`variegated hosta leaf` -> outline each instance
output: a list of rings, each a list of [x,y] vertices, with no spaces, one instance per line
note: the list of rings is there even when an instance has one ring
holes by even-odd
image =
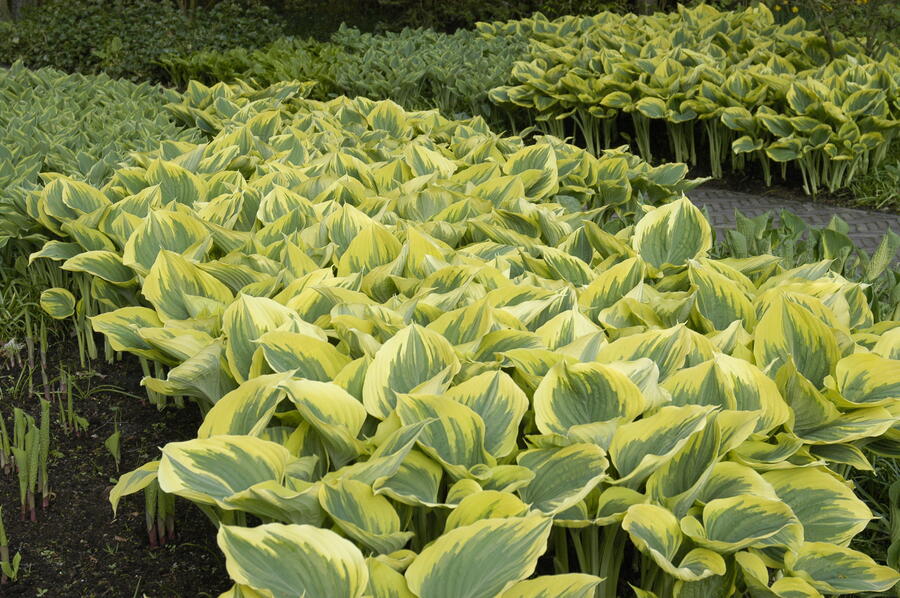
[[[221,525],[218,534],[218,543],[226,558],[226,567],[231,578],[237,582],[261,591],[268,591],[275,598],[295,598],[302,595],[311,598],[332,598],[336,596],[351,598],[363,598],[368,582],[368,571],[362,554],[352,543],[331,531],[307,525],[286,525],[273,523],[251,528]]]
[[[886,358],[896,360],[900,359],[900,326],[899,326],[883,333],[872,348],[872,352]]]
[[[647,503],[649,497],[634,490],[618,486],[610,486],[603,490],[597,497],[597,510],[593,518],[593,524],[603,526],[621,522],[631,505]]]
[[[219,595],[218,598],[272,598],[272,594],[267,591],[259,591],[245,585],[235,584],[232,588]]]
[[[651,474],[646,483],[648,493],[655,501],[671,510],[678,517],[684,516],[695,501],[712,472],[720,454],[721,434],[719,426],[708,424],[705,428],[695,435],[669,460]]]
[[[169,360],[141,337],[140,332],[141,328],[149,328],[163,326],[155,310],[143,307],[125,307],[119,309],[94,316],[90,319],[93,329],[104,334],[114,350],[130,352],[163,362],[168,362]]]
[[[825,470],[812,468],[800,468],[771,471],[763,474],[763,478],[772,485],[779,498],[789,506],[803,525],[805,540],[809,542],[828,542],[840,545],[847,545],[853,537],[864,529],[873,516],[869,508],[858,498],[846,484],[835,478],[833,474]]]
[[[601,348],[596,359],[601,362],[622,361],[630,361],[646,358],[655,362],[659,369],[659,380],[663,380],[685,365],[694,365],[713,357],[713,345],[709,340],[686,329],[682,324],[666,330],[653,330],[621,337]]]
[[[594,590],[604,579],[591,575],[576,573],[569,574],[547,575],[516,583],[501,595],[501,598],[593,598]]]
[[[712,229],[700,211],[684,196],[683,198],[651,211],[640,220],[635,227],[632,245],[645,261],[657,268],[663,268],[667,266],[682,266],[690,259],[697,258],[708,252],[712,244]]]
[[[707,416],[713,408],[690,405],[680,407],[670,406],[664,407],[653,415],[620,427],[615,432],[609,450],[610,458],[618,473],[617,482],[635,486],[663,463],[669,459],[695,435],[707,425]]]
[[[486,450],[495,457],[504,457],[515,449],[520,421],[530,406],[525,394],[509,375],[501,371],[495,371],[477,375],[447,390],[443,395],[471,408],[480,416],[485,426],[484,440]]]
[[[740,321],[747,330],[753,330],[755,324],[756,314],[750,301],[740,286],[722,274],[695,261],[691,261],[688,272],[691,282],[695,289],[696,297],[695,310],[709,325],[705,326],[711,331],[723,330],[736,321]]]
[[[579,305],[586,315],[595,321],[600,311],[613,305],[628,293],[644,279],[644,263],[637,257],[626,259],[598,275],[579,295]]]
[[[466,345],[477,341],[484,335],[492,330],[494,326],[494,316],[490,307],[484,301],[472,305],[448,312],[440,316],[428,325],[428,329],[439,333],[454,345]]]
[[[401,521],[394,508],[386,498],[374,494],[370,486],[361,482],[349,479],[323,483],[319,489],[319,499],[323,508],[336,523],[344,533],[369,549],[382,554],[393,552],[403,547],[414,534],[401,531]]]
[[[293,372],[295,376],[312,380],[325,381],[332,381],[351,360],[348,356],[340,352],[331,344],[316,338],[301,333],[282,330],[272,330],[264,334],[258,339],[257,343],[268,366],[275,372]]]
[[[690,368],[685,368],[667,379],[662,386],[672,394],[672,402],[679,405],[686,404],[712,405],[734,410],[759,412],[756,432],[768,432],[785,422],[790,417],[790,411],[774,382],[751,363],[718,352],[712,360]]]
[[[357,439],[366,417],[365,409],[358,400],[334,383],[295,379],[282,382],[281,386],[287,393],[288,398],[292,401],[300,415],[323,438],[330,457],[336,468],[360,454],[360,444]]]
[[[40,304],[43,310],[55,319],[64,319],[71,316],[75,310],[76,300],[70,291],[60,288],[51,288],[42,292],[40,298]]]
[[[322,526],[325,519],[325,512],[319,503],[319,484],[313,484],[295,479],[290,482],[290,488],[274,480],[270,480],[258,483],[241,492],[231,495],[228,500],[233,507],[260,517],[289,523]]]
[[[754,355],[760,368],[771,368],[775,372],[790,356],[794,361],[798,371],[820,389],[824,378],[832,373],[839,358],[839,349],[833,331],[803,306],[783,297],[775,301],[765,312],[760,319],[754,335]]]
[[[398,394],[412,392],[428,383],[426,392],[439,392],[445,389],[460,367],[459,361],[451,345],[443,336],[414,324],[402,330],[388,340],[378,351],[368,369],[363,388],[363,400],[367,411],[372,415],[382,419],[387,417],[396,406]]]
[[[547,144],[538,144],[524,148],[510,157],[504,166],[506,174],[521,175],[522,180],[527,181],[525,190],[526,196],[536,199],[554,194],[558,189],[558,175],[556,155],[551,146]]]
[[[162,362],[173,361],[180,363],[189,359],[210,345],[214,343],[213,337],[205,331],[188,327],[166,326],[161,327],[141,328],[136,331],[139,337],[163,355]]]
[[[337,270],[338,276],[346,276],[352,274],[361,273],[365,274],[394,260],[400,252],[401,244],[387,229],[380,225],[373,224],[360,231],[341,256]]]
[[[206,400],[211,405],[238,386],[228,372],[223,360],[225,351],[220,340],[215,340],[184,362],[170,370],[166,380],[146,377],[140,381],[142,385],[160,394],[172,396],[186,395]]]
[[[484,423],[480,416],[471,409],[445,396],[411,395],[399,395],[397,406],[397,412],[403,425],[409,425],[428,420],[435,420],[424,429],[417,439],[423,450],[442,464],[455,478],[466,477],[469,470],[477,465],[491,462],[492,458],[486,451],[484,445]]]
[[[856,409],[850,412],[810,430],[803,431],[801,436],[803,441],[810,444],[829,444],[850,442],[858,439],[879,437],[897,423],[897,417],[885,408],[879,407]]]
[[[162,321],[208,317],[220,313],[233,299],[232,292],[214,277],[203,271],[180,255],[170,251],[164,250],[159,252],[144,281],[142,292],[147,299],[155,308]]]
[[[735,586],[735,572],[731,562],[729,562],[725,574],[707,577],[701,580],[691,581],[677,580],[673,586],[673,596],[680,598],[728,598],[728,596],[733,594]]]
[[[250,436],[222,436],[170,443],[163,448],[158,474],[160,488],[167,493],[174,494],[202,504],[215,505],[225,509],[232,509],[227,500],[231,495],[243,491],[260,482],[282,479],[291,455],[282,445]]]
[[[198,431],[198,438],[206,438],[219,435],[239,435],[258,436],[269,423],[279,402],[285,397],[285,391],[278,386],[292,377],[290,373],[281,373],[253,378],[221,398],[207,413]]]
[[[550,514],[558,513],[570,507],[585,497],[604,478],[608,462],[602,449],[592,444],[575,444],[559,449],[536,449],[520,453],[517,457],[517,463],[534,472],[534,478],[518,491],[522,499],[534,509]]]
[[[783,577],[770,586],[770,574],[765,562],[762,558],[753,552],[741,551],[734,555],[737,564],[742,574],[743,581],[754,596],[758,595],[767,598],[820,598],[821,594],[801,578],[793,577]]]
[[[715,499],[726,498],[744,495],[752,495],[777,501],[778,496],[770,483],[766,481],[764,477],[753,469],[745,465],[729,461],[724,461],[716,464],[698,496],[698,500],[705,503]]]
[[[678,564],[674,563],[684,539],[676,518],[669,510],[656,505],[640,504],[629,507],[622,524],[623,529],[627,531],[633,543],[643,552],[648,555],[668,574],[678,579],[688,581],[700,580],[711,576],[725,574],[725,562],[719,554],[704,548],[695,548],[685,554]]]
[[[157,159],[152,162],[147,170],[147,182],[151,185],[159,185],[163,203],[176,202],[187,205],[192,205],[205,201],[208,190],[206,184],[202,179],[185,168],[180,166],[176,163]]]
[[[842,415],[831,401],[827,400],[811,381],[800,374],[791,358],[778,370],[775,379],[782,396],[790,406],[790,415],[788,423],[788,427],[803,438],[807,430],[813,430],[836,420]]]
[[[850,407],[867,406],[883,406],[896,403],[900,398],[900,361],[889,359],[870,353],[858,353],[846,357],[837,362],[834,378],[836,387],[842,398]]]
[[[530,515],[525,517],[481,520],[467,526],[457,528],[441,536],[422,551],[405,573],[410,590],[420,598],[475,598],[501,595],[515,583],[528,577],[534,570],[538,557],[545,551],[553,520],[540,515]]]
[[[658,596],[653,592],[636,587],[630,584],[631,589],[634,593],[635,598],[658,598]]]
[[[132,471],[122,475],[110,492],[109,499],[115,516],[119,502],[122,497],[141,491],[157,479],[157,473],[159,465],[159,461],[151,461]]]
[[[368,593],[373,598],[416,598],[409,589],[406,580],[403,574],[377,558],[366,558],[366,563],[369,573]]]
[[[794,575],[809,582],[818,591],[829,594],[845,594],[869,591],[880,592],[888,590],[900,581],[900,577],[894,569],[876,564],[870,557],[860,552],[828,543],[820,542],[807,542],[798,547],[796,553],[789,553],[786,559],[787,569]]]
[[[226,353],[232,375],[239,382],[246,380],[250,372],[253,355],[257,347],[256,342],[267,332],[278,329],[291,331],[301,320],[295,312],[271,299],[240,294],[224,312],[222,326],[227,338]]]
[[[180,211],[151,210],[141,224],[127,240],[122,259],[124,265],[133,268],[141,274],[146,274],[152,267],[161,251],[168,251],[182,255],[191,247],[202,242],[208,237],[209,233],[197,217]]]
[[[134,272],[123,264],[120,256],[113,251],[101,250],[95,250],[82,253],[69,259],[62,265],[60,269],[76,272],[83,272],[118,285],[126,285],[134,279]]]
[[[425,420],[409,426],[401,426],[389,434],[370,455],[367,461],[344,467],[338,472],[343,472],[341,475],[370,484],[374,484],[378,481],[386,479],[395,474],[408,455],[412,451],[423,428],[431,424],[433,420]]]
[[[406,454],[401,463],[394,472],[377,479],[374,483],[375,491],[379,494],[383,494],[398,502],[413,506],[425,506],[432,507],[441,504],[438,493],[443,476],[442,464],[416,449]],[[474,481],[470,480],[480,489]]]
[[[496,519],[510,517],[521,517],[526,515],[529,510],[528,506],[513,494],[491,490],[474,492],[462,499],[449,515],[445,527],[445,533],[457,528],[469,525],[484,519]]]
[[[704,507],[702,517],[703,523],[690,516],[681,519],[681,530],[699,545],[723,553],[733,552],[747,547],[756,545],[761,541],[773,536],[788,526],[796,522],[796,517],[788,505],[780,501],[745,495],[710,500]]]
[[[602,422],[629,422],[645,410],[645,400],[640,390],[627,376],[614,368],[596,363],[569,365],[561,361],[547,373],[534,393],[534,404],[536,425],[541,432],[546,434],[555,433],[564,435],[574,426]]]

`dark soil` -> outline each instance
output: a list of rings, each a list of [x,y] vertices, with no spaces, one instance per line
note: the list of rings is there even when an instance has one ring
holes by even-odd
[[[115,519],[107,496],[118,476],[158,457],[160,447],[168,442],[195,438],[201,413],[193,403],[180,410],[171,405],[164,410],[117,391],[103,390],[75,398],[75,412],[91,422],[86,434],[79,437],[64,434],[56,405],[52,408],[51,448],[49,479],[54,496],[47,511],[37,510],[38,523],[19,520],[19,490],[15,473],[4,476],[0,469],[0,501],[12,553],[22,552],[18,582],[0,586],[0,597],[61,597],[167,598],[217,596],[231,586],[215,537],[215,529],[201,511],[180,498],[176,504],[176,542],[151,550],[146,535],[143,492],[122,499]],[[56,361],[61,360],[79,375],[79,384],[84,387],[113,386],[138,397],[146,396],[139,384],[142,372],[136,361],[128,357],[111,365],[100,359],[87,368],[77,367],[77,358],[64,354],[74,343],[56,345]],[[28,397],[26,392],[9,392],[22,370],[10,367],[6,362],[0,367],[0,416],[4,417],[11,435],[13,407],[20,407],[38,419],[40,410],[38,397]],[[119,472],[103,441],[113,433],[116,419],[121,433],[121,462]],[[40,388],[40,374],[34,377],[36,390]]]

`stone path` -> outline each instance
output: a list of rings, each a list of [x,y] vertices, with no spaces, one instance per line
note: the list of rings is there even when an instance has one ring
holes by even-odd
[[[769,211],[777,216],[783,208],[800,217],[811,226],[822,227],[826,226],[833,215],[837,215],[848,223],[850,227],[849,235],[861,248],[870,253],[875,250],[889,228],[900,235],[900,216],[878,212],[835,206],[827,204],[801,201],[780,197],[776,194],[756,195],[723,189],[707,185],[703,185],[687,194],[694,204],[701,208],[707,208],[711,224],[720,232],[734,227],[735,220],[734,213],[736,209],[748,217],[754,217]]]

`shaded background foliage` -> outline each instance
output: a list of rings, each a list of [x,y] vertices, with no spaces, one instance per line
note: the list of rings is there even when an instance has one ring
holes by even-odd
[[[181,54],[201,50],[222,50],[237,46],[254,47],[268,43],[284,34],[280,18],[264,4],[253,1],[226,0],[204,9],[185,12],[172,2],[148,0],[44,0],[44,2],[26,7],[18,20],[0,25],[0,62],[11,63],[20,58],[31,68],[49,66],[72,72],[89,72],[103,71],[112,76],[134,79],[158,79],[161,73],[154,60],[169,54]]]
[[[163,73],[155,63],[160,57],[206,50],[215,51],[238,47],[255,49],[285,35],[326,40],[343,24],[367,32],[398,30],[404,27],[427,27],[447,32],[470,26],[476,21],[519,18],[540,10],[551,17],[564,14],[587,13],[624,6],[624,1],[580,0],[503,0],[487,3],[477,0],[457,0],[450,2],[435,0],[250,0],[0,0],[0,63],[10,64],[20,58],[29,67],[51,66],[69,71],[89,72],[104,71],[111,75],[139,79],[160,79]]]
[[[29,67],[50,66],[68,71],[89,72],[103,71],[113,76],[141,79],[166,80],[156,61],[167,56],[234,48],[257,49],[285,35],[326,40],[343,24],[367,32],[397,31],[405,27],[423,27],[446,33],[473,26],[475,22],[524,18],[538,11],[550,18],[571,14],[595,14],[604,10],[645,13],[675,9],[678,3],[671,0],[498,0],[490,3],[479,0],[205,0],[0,0],[0,64],[10,64],[20,58]],[[893,32],[900,22],[900,2],[893,0],[771,0],[766,3],[788,19],[797,14],[817,23],[827,41],[834,32],[863,36],[872,49],[892,43]],[[751,4],[748,0],[713,0],[709,2],[718,8],[733,9]]]

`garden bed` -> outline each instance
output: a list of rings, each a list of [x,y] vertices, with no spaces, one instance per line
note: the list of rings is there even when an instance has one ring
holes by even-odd
[[[121,391],[102,390],[74,400],[76,413],[90,422],[87,432],[79,437],[63,433],[55,405],[52,413],[49,479],[54,496],[47,511],[38,510],[38,522],[20,521],[18,487],[14,473],[2,477],[0,499],[12,553],[21,552],[22,558],[18,581],[2,588],[1,596],[85,597],[115,597],[147,595],[154,598],[216,596],[229,586],[222,555],[216,546],[213,527],[200,510],[180,501],[176,506],[176,542],[151,550],[145,530],[144,504],[141,496],[125,498],[115,518],[107,497],[118,475],[113,457],[103,443],[114,431],[115,420],[122,435],[120,472],[128,471],[155,457],[166,442],[194,437],[201,417],[192,403],[183,409],[167,409],[161,412],[151,405],[130,395],[145,396],[139,385],[140,368],[131,358],[111,365],[98,360],[88,368],[76,368],[77,356],[69,355],[67,343],[56,344],[51,364],[60,360],[78,374],[79,384],[93,387],[118,387]],[[38,397],[6,396],[0,402],[0,413],[11,426],[14,406],[35,415],[39,412]],[[5,366],[0,371],[0,384],[8,389],[20,372]],[[35,388],[40,389],[40,375],[35,375]]]

